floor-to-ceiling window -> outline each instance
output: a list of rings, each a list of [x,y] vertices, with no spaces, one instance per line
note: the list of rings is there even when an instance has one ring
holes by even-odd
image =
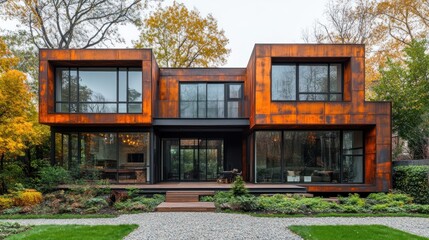
[[[307,183],[363,183],[364,160],[363,137],[363,131],[318,131],[259,131],[255,132],[255,146],[256,182],[266,182]]]
[[[162,143],[163,145],[162,155],[163,163],[163,175],[162,179],[166,181],[206,181],[215,180],[224,167],[224,143],[222,139],[209,139],[191,138],[189,139],[163,139]]]
[[[69,170],[75,177],[90,180],[103,179],[123,183],[144,183],[149,181],[150,157],[150,146],[149,139],[150,133],[146,132],[80,132],[78,133],[56,133],[56,147],[55,145],[57,162]]]

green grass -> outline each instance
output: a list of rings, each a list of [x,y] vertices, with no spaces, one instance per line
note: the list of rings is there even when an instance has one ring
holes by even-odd
[[[11,236],[6,239],[10,240],[16,240],[20,239],[33,240],[56,240],[60,239],[75,240],[118,240],[122,239],[139,226],[134,224],[135,225],[99,225],[95,226],[75,225],[46,225],[34,226],[31,230],[27,231]]]
[[[381,225],[352,225],[348,226],[344,225],[329,225],[324,226],[290,226],[289,229],[300,236],[305,240],[330,240],[334,239],[349,240],[383,240],[387,239],[392,240],[401,240],[405,239],[410,240],[423,240],[428,238],[421,237],[388,227]]]
[[[274,214],[266,213],[244,213],[255,217],[266,217],[287,218],[293,218],[312,217],[316,217],[314,218],[321,217],[412,217],[429,218],[429,214],[406,213],[323,213],[307,215],[303,214],[288,214],[272,213]]]
[[[112,218],[117,217],[117,215],[111,214],[88,214],[84,215],[76,214],[39,214],[41,215],[33,214],[14,214],[12,215],[0,215],[0,219],[73,219],[94,218]]]

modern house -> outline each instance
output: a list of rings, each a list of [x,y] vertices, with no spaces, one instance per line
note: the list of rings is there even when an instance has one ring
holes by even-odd
[[[247,182],[258,184],[273,183],[305,186],[309,192],[367,192],[388,191],[391,187],[391,104],[387,102],[365,102],[364,45],[276,44],[256,44],[247,66],[243,68],[159,68],[150,49],[40,50],[40,122],[52,127],[52,161],[66,167],[75,174],[89,178],[93,175],[118,183],[155,184],[165,182],[214,182],[221,172],[239,169]]]

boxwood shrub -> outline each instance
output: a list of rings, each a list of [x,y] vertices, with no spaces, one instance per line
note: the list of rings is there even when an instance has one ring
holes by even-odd
[[[429,204],[429,181],[428,183],[429,166],[398,166],[394,168],[393,180],[393,184],[394,188],[410,195],[414,198],[415,203],[425,204]]]

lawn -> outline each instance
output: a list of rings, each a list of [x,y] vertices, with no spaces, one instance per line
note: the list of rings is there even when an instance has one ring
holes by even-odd
[[[8,237],[7,239],[10,240],[24,239],[29,240],[41,240],[39,239],[50,240],[64,239],[71,240],[118,240],[122,239],[138,227],[138,225],[99,225],[95,226],[75,225],[42,225],[38,226],[35,226],[30,230]]]
[[[400,240],[404,239],[411,240],[426,240],[429,238],[422,237],[381,225],[327,225],[323,226],[290,226],[289,229],[300,236],[305,240],[330,240],[334,239],[349,240],[383,240],[387,239],[392,240]]]

